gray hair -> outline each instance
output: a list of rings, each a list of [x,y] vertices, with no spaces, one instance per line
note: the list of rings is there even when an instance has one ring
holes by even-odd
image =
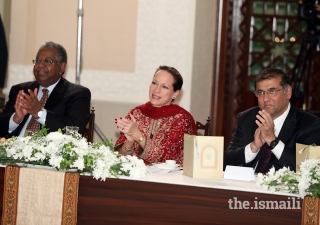
[[[51,41],[47,42],[45,42],[39,49],[38,51],[42,50],[44,48],[53,48],[57,50],[57,59],[60,63],[63,62],[67,63],[67,53],[65,49],[62,45],[55,43]]]

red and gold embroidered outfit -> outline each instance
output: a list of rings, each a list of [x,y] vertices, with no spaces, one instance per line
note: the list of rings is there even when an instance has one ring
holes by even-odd
[[[146,139],[145,149],[142,149],[136,141],[133,146],[134,150],[132,154],[142,158],[146,164],[162,162],[169,159],[176,160],[178,164],[182,165],[183,161],[183,146],[184,134],[196,135],[196,129],[195,122],[191,114],[181,107],[173,104],[160,107],[153,107],[150,102],[139,106],[130,111],[126,118],[130,119],[129,114],[132,114],[136,120],[138,128]],[[123,144],[126,138],[121,131],[120,137],[115,144],[115,148]]]

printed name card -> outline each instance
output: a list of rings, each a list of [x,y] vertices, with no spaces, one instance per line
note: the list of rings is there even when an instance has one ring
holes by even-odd
[[[224,174],[224,179],[228,179],[246,181],[254,181],[254,172],[253,168],[249,167],[245,167],[233,166],[227,165]]]

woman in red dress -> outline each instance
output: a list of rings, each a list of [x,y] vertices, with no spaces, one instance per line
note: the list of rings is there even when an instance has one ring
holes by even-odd
[[[149,89],[149,97],[150,101],[131,110],[125,118],[116,118],[117,127],[120,132],[120,137],[115,144],[115,150],[124,155],[135,155],[143,160],[147,164],[163,162],[170,159],[176,160],[178,164],[182,165],[183,161],[183,148],[184,134],[196,135],[196,129],[195,122],[191,114],[180,106],[172,104],[175,98],[179,95],[183,82],[182,76],[175,68],[167,66],[160,66],[155,73]]]

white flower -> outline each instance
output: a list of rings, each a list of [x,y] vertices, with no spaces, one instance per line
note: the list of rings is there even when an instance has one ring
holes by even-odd
[[[59,141],[61,140],[66,136],[59,132],[52,132],[50,133],[46,136],[46,139],[49,141]]]
[[[275,168],[273,167],[269,170],[268,175],[274,175],[275,173]]]
[[[44,154],[41,152],[37,152],[36,154],[35,152],[35,156],[34,154],[36,161],[40,161],[45,159],[45,154]]]
[[[49,164],[54,167],[59,168],[60,168],[60,164],[63,159],[63,158],[64,157],[60,156],[51,155],[51,158],[49,160]]]
[[[28,158],[30,158],[32,154],[33,150],[32,146],[28,145],[27,145],[22,149],[23,157]]]
[[[62,170],[74,168],[81,172],[81,171],[91,173],[95,179],[104,181],[106,178],[113,177],[117,177],[121,175],[136,177],[144,177],[146,172],[146,167],[142,160],[132,156],[123,156],[109,148],[113,145],[108,141],[104,143],[88,143],[87,140],[77,133],[70,135],[65,135],[60,132],[52,132],[45,136],[46,130],[42,130],[38,132],[32,137],[28,136],[24,137],[15,137],[0,144],[0,155],[4,155],[3,159],[11,158],[11,160],[22,163],[28,163],[44,165],[48,165]],[[0,163],[5,164],[2,160],[0,156]]]
[[[258,174],[257,187],[261,188],[265,190],[277,191],[281,190],[282,191],[288,191],[294,193],[298,193],[302,199],[305,195],[310,194],[314,197],[319,197],[318,194],[320,191],[319,182],[320,184],[320,169],[319,165],[320,163],[320,159],[308,159],[301,163],[300,172],[295,173],[295,172],[289,170],[289,168],[283,168],[278,170],[277,172],[272,169],[266,174],[268,175]]]
[[[71,166],[71,167],[76,168],[80,169],[78,170],[83,170],[85,167],[84,163],[84,159],[82,158],[78,158]]]

